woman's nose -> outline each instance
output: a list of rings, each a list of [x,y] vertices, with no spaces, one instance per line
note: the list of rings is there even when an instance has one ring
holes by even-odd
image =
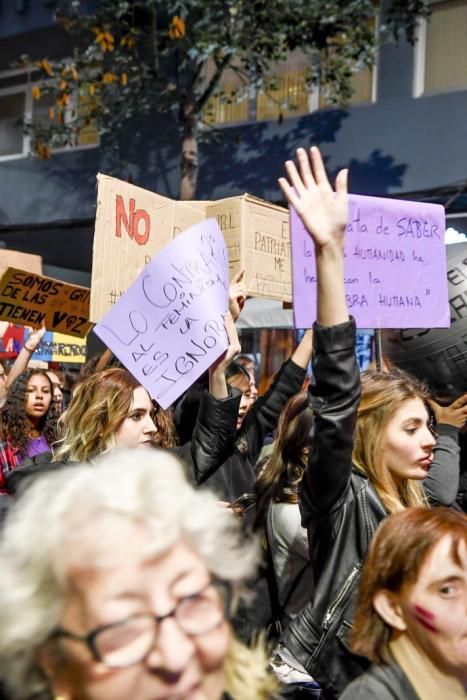
[[[426,427],[424,431],[422,442],[423,447],[427,447],[432,448],[436,445],[436,439],[431,430],[427,427]]]
[[[145,420],[144,431],[146,433],[153,433],[157,432],[157,428],[152,418],[148,415],[146,421]]]
[[[174,617],[170,617],[163,620],[160,624],[156,641],[146,660],[149,667],[155,670],[160,674],[173,675],[179,675],[184,671],[195,652],[195,645],[192,638],[188,637],[180,628]]]

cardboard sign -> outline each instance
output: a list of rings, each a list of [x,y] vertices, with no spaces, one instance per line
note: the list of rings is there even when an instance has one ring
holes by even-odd
[[[4,274],[8,267],[24,270],[34,274],[41,275],[43,271],[42,264],[42,258],[41,256],[5,249],[0,249],[0,276]]]
[[[111,177],[97,174],[98,186],[97,207],[93,248],[93,256],[90,313],[90,320],[98,322],[126,291],[144,268],[159,251],[177,235],[189,227],[205,219],[207,202],[178,202]]]
[[[86,340],[82,338],[78,338],[65,334],[47,331],[41,341],[38,347],[32,355],[32,360],[39,360],[47,362],[72,363],[83,364],[86,360]],[[29,336],[28,333],[26,340]]]
[[[97,322],[120,298],[143,269],[160,250],[176,236],[189,227],[208,218],[216,218],[227,243],[231,278],[240,268],[244,268],[248,295],[291,302],[291,254],[288,210],[246,194],[213,202],[189,201],[175,201],[111,177],[98,174],[98,196],[94,240],[91,292],[90,319]]]
[[[404,328],[449,327],[450,321],[449,315],[444,237],[445,227],[444,207],[438,205],[355,195],[349,195],[349,221],[346,231],[344,269],[347,303],[350,314],[354,316],[359,328]],[[291,214],[294,323],[297,328],[310,328],[316,318],[316,272],[313,242],[293,208]]]
[[[245,194],[238,197],[223,199],[208,205],[206,210],[208,217],[215,217],[224,235],[228,251],[231,278],[239,269],[245,269],[245,282],[249,296],[266,298],[281,301],[290,302],[292,297],[291,270],[291,252],[289,218],[288,210],[252,196]]]
[[[169,244],[142,272],[128,290],[94,328],[95,332],[164,409],[171,405],[227,348],[228,343],[222,319],[228,307],[228,266],[227,253],[222,233],[214,220],[208,220],[192,227]]]
[[[0,280],[0,319],[11,322],[39,328],[44,321],[48,330],[61,332],[78,337],[85,337],[91,326],[88,320],[89,316],[89,289],[80,286],[68,284],[57,280],[14,268],[8,268]]]

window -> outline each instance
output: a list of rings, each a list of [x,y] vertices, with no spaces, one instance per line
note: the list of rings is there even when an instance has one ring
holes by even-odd
[[[219,87],[219,94],[212,97],[205,113],[205,119],[207,123],[216,125],[247,121],[275,120],[307,114],[316,109],[330,105],[323,90],[309,85],[309,57],[298,49],[290,53],[286,61],[276,65],[271,70],[271,84],[268,88],[258,91],[256,95],[250,96],[251,90],[245,80],[240,78],[237,73],[230,69],[222,76]],[[351,105],[374,101],[376,69],[362,68],[354,73],[352,79],[353,93],[349,101]],[[208,77],[212,75],[212,66],[207,72]]]
[[[52,96],[43,91],[39,100],[34,100],[32,96],[33,87],[38,79],[38,74],[22,71],[8,71],[0,75],[0,160],[8,160],[28,155],[30,149],[31,139],[24,131],[23,124],[31,120],[46,128],[51,125],[53,119],[57,117]],[[65,125],[69,126],[66,136],[53,136],[51,146],[54,151],[71,148],[95,146],[99,144],[99,133],[92,116],[95,100],[86,94],[80,95],[76,92],[71,95],[71,99],[64,112]],[[72,128],[75,121],[80,124],[80,128]]]
[[[467,89],[467,0],[446,0],[442,2],[435,2],[430,5],[431,16],[420,24],[415,56],[414,87],[414,93],[416,97],[427,94]]]

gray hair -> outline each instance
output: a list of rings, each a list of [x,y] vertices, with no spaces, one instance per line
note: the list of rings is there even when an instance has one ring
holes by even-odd
[[[93,568],[110,566],[124,556],[125,546],[121,541],[116,548],[108,518],[123,518],[143,524],[149,533],[151,555],[164,551],[182,537],[197,551],[212,575],[237,584],[254,573],[258,557],[258,545],[242,536],[239,521],[227,510],[221,507],[212,493],[195,489],[187,483],[180,462],[166,451],[149,449],[117,450],[101,458],[97,464],[72,466],[36,478],[34,482],[16,502],[7,517],[0,545],[0,674],[16,698],[26,698],[47,687],[37,665],[35,655],[59,622],[67,591],[68,568],[77,542],[86,544],[86,566]]]

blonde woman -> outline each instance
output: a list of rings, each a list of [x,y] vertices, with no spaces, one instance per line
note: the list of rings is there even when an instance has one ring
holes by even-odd
[[[355,323],[348,315],[344,283],[344,238],[348,212],[346,170],[338,174],[335,192],[328,181],[319,151],[313,147],[309,156],[303,148],[297,151],[299,170],[291,160],[286,163],[288,178],[280,181],[285,195],[300,216],[314,243],[318,283],[317,318],[313,335],[315,385],[310,387],[309,401],[315,415],[315,429],[300,492],[301,523],[306,528],[315,581],[315,591],[309,603],[289,625],[274,663],[310,673],[322,685],[326,700],[336,698],[349,682],[367,668],[368,660],[351,653],[348,644],[348,633],[351,628],[357,587],[363,562],[377,526],[388,514],[412,505],[423,505],[427,502],[423,487],[432,466],[436,442],[424,390],[405,375],[368,376],[363,382],[360,402],[360,377],[355,355]],[[453,445],[444,478],[450,482],[447,496],[454,500],[458,476],[458,458]],[[467,410],[464,397],[450,410],[461,424],[466,421]],[[431,495],[436,498],[439,482],[434,478]]]

